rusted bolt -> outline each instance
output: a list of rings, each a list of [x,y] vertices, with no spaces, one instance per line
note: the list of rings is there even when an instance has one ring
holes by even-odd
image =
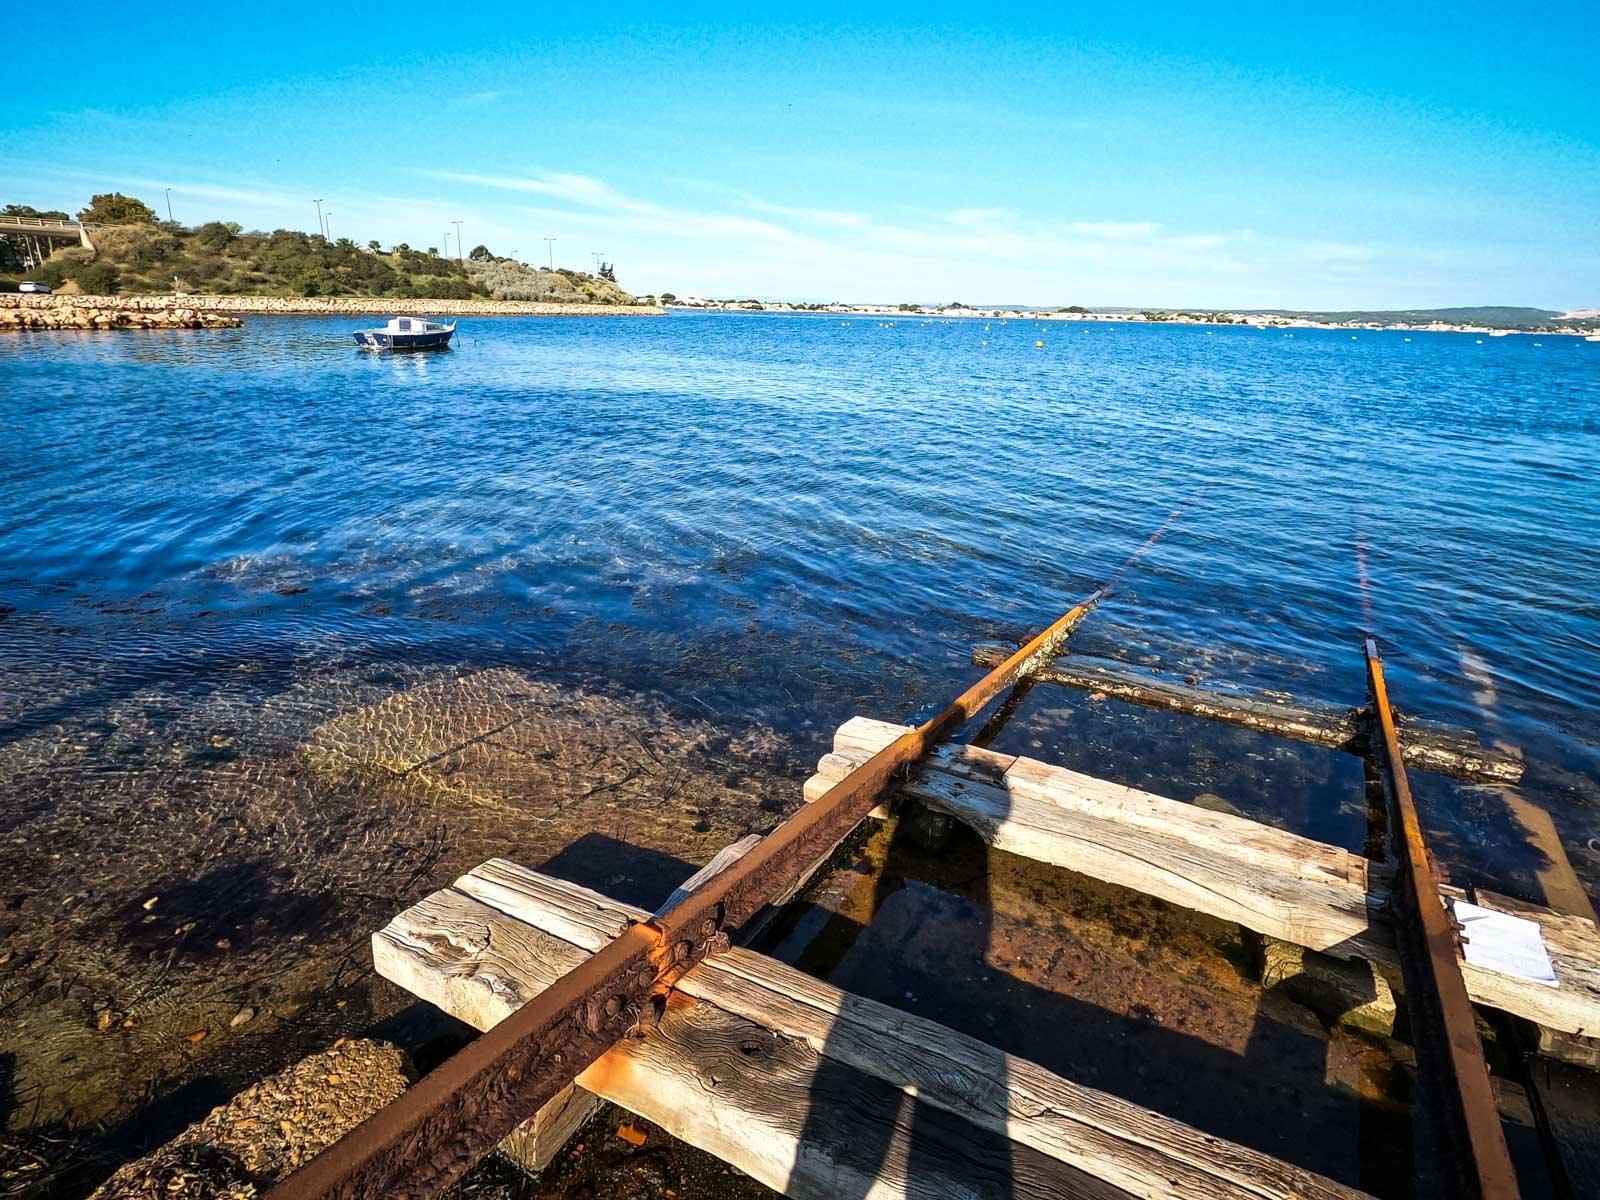
[[[717,932],[717,924],[713,919],[707,918],[702,923],[700,931],[702,938],[710,938]]]
[[[648,988],[654,983],[655,977],[655,972],[649,968],[645,968],[640,970],[637,976],[637,983],[640,988]]]
[[[607,1018],[615,1018],[621,1010],[623,1002],[621,996],[612,996],[605,1001],[604,1011]]]
[[[685,940],[677,943],[674,948],[674,957],[675,961],[680,962],[686,961],[691,957],[693,950],[692,942]]]

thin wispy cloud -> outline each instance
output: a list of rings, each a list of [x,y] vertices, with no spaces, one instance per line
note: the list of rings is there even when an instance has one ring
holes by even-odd
[[[492,104],[506,96],[507,92],[503,90],[485,90],[458,97],[449,102],[448,107],[456,109],[474,108]]]
[[[922,213],[911,220],[886,220],[848,209],[775,203],[740,191],[692,181],[674,181],[675,190],[708,194],[725,205],[674,205],[635,196],[602,179],[576,173],[532,172],[525,175],[424,171],[426,178],[542,199],[543,203],[517,207],[518,218],[624,243],[683,246],[684,253],[658,251],[648,260],[655,287],[689,291],[775,295],[929,299],[946,292],[969,291],[975,269],[994,281],[984,290],[1016,299],[1038,294],[1041,279],[1077,299],[1112,302],[1188,291],[1201,279],[1246,281],[1286,259],[1320,265],[1340,275],[1367,269],[1377,256],[1372,247],[1309,241],[1297,243],[1260,241],[1247,234],[1173,230],[1160,222],[1138,219],[1036,219],[1004,208],[972,207]]]
[[[1248,230],[1180,229],[1133,214],[1123,220],[1104,214],[1036,216],[1000,207],[901,208],[888,215],[822,204],[785,203],[737,189],[682,179],[663,180],[660,193],[643,194],[588,174],[557,171],[502,172],[414,170],[405,173],[427,182],[409,195],[366,190],[263,186],[254,180],[180,177],[166,181],[149,174],[43,168],[39,171],[101,190],[112,186],[157,203],[171,186],[178,217],[187,221],[234,218],[253,228],[317,228],[312,196],[320,195],[339,235],[454,249],[454,221],[464,221],[464,240],[531,261],[543,259],[541,239],[556,238],[555,259],[584,266],[590,249],[602,246],[639,292],[860,300],[939,300],[1185,305],[1272,304],[1279,294],[1268,282],[1292,263],[1295,270],[1342,285],[1392,277],[1403,264],[1381,246],[1356,242],[1262,237]]]
[[[1159,223],[1147,221],[1120,222],[1116,221],[1080,221],[1071,223],[1069,227],[1072,231],[1090,237],[1116,239],[1149,238],[1160,232],[1162,227]]]
[[[806,223],[817,224],[842,228],[865,228],[871,220],[863,213],[817,208],[799,207],[770,203],[749,198],[744,204],[752,210],[778,216],[786,217]]]

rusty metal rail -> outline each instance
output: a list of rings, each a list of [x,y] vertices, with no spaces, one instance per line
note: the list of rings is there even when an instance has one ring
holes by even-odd
[[[650,1024],[674,981],[750,922],[863,820],[897,778],[1019,679],[1051,659],[1080,620],[1108,593],[1104,587],[1076,606],[924,724],[904,734],[762,840],[756,847],[668,912],[633,927],[474,1042],[268,1193],[268,1200],[342,1200],[428,1197],[444,1190],[638,1023]]]
[[[1461,1200],[1516,1200],[1519,1194],[1473,1013],[1460,968],[1457,930],[1442,901],[1406,775],[1397,728],[1376,643],[1370,637],[1364,642],[1368,680],[1378,733],[1379,770],[1387,805],[1391,846],[1398,868],[1391,901],[1413,1040],[1418,1062],[1419,1115],[1418,1144],[1419,1192]]]

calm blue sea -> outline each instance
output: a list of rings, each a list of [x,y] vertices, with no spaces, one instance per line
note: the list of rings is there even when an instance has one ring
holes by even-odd
[[[1099,585],[1175,509],[1182,515],[1079,632],[1075,645],[1200,678],[1359,704],[1363,695],[1357,545],[1367,546],[1372,623],[1387,650],[1395,700],[1413,714],[1468,726],[1519,748],[1531,762],[1525,794],[1549,809],[1592,893],[1600,879],[1600,483],[1600,347],[1577,339],[1050,323],[677,314],[665,319],[467,319],[450,353],[392,358],[356,352],[350,319],[254,319],[238,331],[0,338],[0,694],[0,747],[84,720],[157,680],[215,689],[238,661],[512,662],[553,679],[656,693],[689,714],[770,724],[809,754],[852,711],[900,718],[933,708],[975,675],[967,655],[976,640],[1023,636]],[[1276,774],[1275,753],[1184,722],[1073,696],[1037,694],[1009,739],[1060,761],[1178,793],[1233,788],[1229,800],[1320,836],[1360,844],[1358,776],[1314,765]],[[1538,899],[1540,866],[1493,791],[1425,783],[1427,815],[1458,872]]]

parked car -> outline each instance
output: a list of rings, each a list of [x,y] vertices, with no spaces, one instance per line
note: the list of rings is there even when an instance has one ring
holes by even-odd
[[[53,291],[50,286],[43,283],[32,281],[24,281],[18,284],[17,290],[22,293],[49,294]]]

